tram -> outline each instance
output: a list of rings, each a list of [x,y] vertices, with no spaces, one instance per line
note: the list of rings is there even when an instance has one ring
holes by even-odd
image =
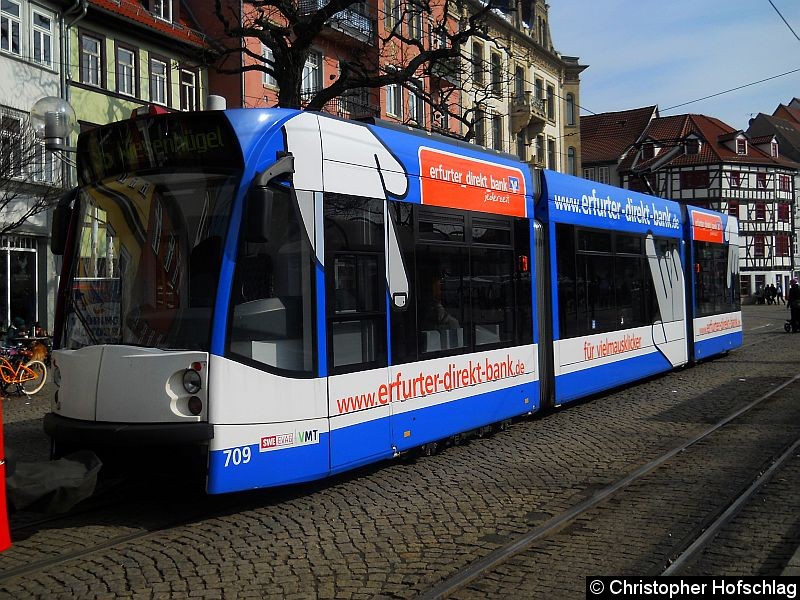
[[[63,199],[53,218],[53,251],[63,255],[63,270],[58,293],[54,358],[58,391],[43,424],[57,451],[77,445],[92,447],[198,446],[207,458],[206,490],[214,494],[318,479],[669,370],[741,346],[737,222],[726,215],[549,171],[535,171],[513,156],[398,125],[346,121],[321,114],[284,109],[235,109],[222,111],[143,116],[86,131],[78,139],[79,186]]]

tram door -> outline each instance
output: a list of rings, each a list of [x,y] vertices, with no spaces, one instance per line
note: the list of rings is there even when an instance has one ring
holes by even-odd
[[[387,395],[388,373],[387,331],[386,320],[385,201],[336,193],[324,193],[325,287],[331,470],[336,471],[392,455],[390,408]]]

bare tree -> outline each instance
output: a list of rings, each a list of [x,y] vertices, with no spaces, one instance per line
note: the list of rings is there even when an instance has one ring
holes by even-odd
[[[507,0],[371,0],[372,15],[367,3],[353,0],[245,0],[241,3],[227,0],[215,0],[214,12],[221,26],[218,51],[214,57],[217,71],[226,74],[240,74],[250,71],[262,72],[274,79],[278,88],[277,105],[283,107],[322,110],[338,99],[351,99],[375,89],[393,85],[401,86],[413,92],[417,100],[433,108],[433,114],[443,116],[445,122],[454,119],[466,125],[466,139],[472,138],[476,109],[492,93],[490,80],[481,88],[472,76],[477,68],[488,69],[488,64],[475,65],[467,41],[478,39],[493,43],[488,34],[487,19],[493,12],[507,7]],[[328,39],[327,48],[338,52],[338,74],[317,89],[303,91],[303,70],[313,46],[332,28],[363,39],[363,43],[345,43],[338,47]],[[462,111],[460,93],[467,89],[475,102],[471,108]],[[266,58],[249,40],[257,40],[272,52]]]
[[[63,171],[59,162],[53,153],[46,151],[43,145],[35,136],[29,121],[25,118],[8,115],[0,115],[0,234],[8,233],[20,227],[33,216],[46,211],[57,202],[63,191],[61,184]]]

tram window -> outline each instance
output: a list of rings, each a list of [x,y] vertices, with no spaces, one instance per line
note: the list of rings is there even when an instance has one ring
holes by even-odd
[[[615,249],[616,253],[632,254],[639,255],[643,255],[643,238],[637,236],[618,234],[615,237]]]
[[[614,293],[613,264],[612,257],[607,255],[591,255],[579,254],[577,258],[577,272],[583,279],[585,284],[578,294],[582,292],[584,297],[579,299],[578,312],[578,323],[584,333],[597,333],[619,329],[615,303]]]
[[[611,234],[607,232],[590,230],[578,230],[578,251],[607,252],[611,252]]]
[[[511,250],[472,248],[471,281],[472,319],[475,347],[512,341],[514,333],[513,324],[514,300],[513,277],[513,254]]]
[[[419,238],[422,240],[463,242],[465,239],[465,222],[464,215],[460,214],[447,214],[443,211],[437,211],[419,210],[418,226]]]
[[[657,304],[644,251],[644,240],[642,236],[577,229],[572,225],[556,224],[556,231],[559,332],[561,339],[625,329],[649,324],[657,313]]]
[[[721,244],[695,241],[694,246],[694,271],[696,312],[697,316],[707,316],[740,310],[740,300],[738,284],[734,276],[728,274],[728,256],[729,248]]]
[[[467,321],[466,305],[469,300],[468,251],[466,247],[418,245],[416,249],[417,257],[417,289],[419,324],[419,349],[421,355],[439,352],[448,352],[463,348],[470,343],[465,337]]]
[[[271,227],[267,242],[257,243],[242,241],[239,247],[231,295],[232,313],[228,352],[235,359],[242,359],[246,363],[299,373],[311,374],[313,367],[313,252],[294,197],[284,188],[275,188]]]
[[[326,194],[324,200],[326,286],[326,303],[328,315],[328,342],[330,365],[333,373],[342,373],[364,368],[373,368],[387,365],[385,314],[384,235],[383,201],[340,194]]]
[[[392,359],[394,364],[532,342],[532,321],[530,257],[530,222],[526,219],[515,219],[441,208],[420,207],[401,203],[389,203],[389,210],[401,249],[405,269],[409,279],[409,297],[405,307],[391,311]]]
[[[646,287],[644,273],[644,265],[642,257],[624,256],[617,255],[615,259],[615,294],[619,328],[631,328],[647,324]]]
[[[473,242],[477,243],[508,246],[511,242],[511,232],[510,225],[507,221],[503,222],[496,222],[488,220],[473,218],[471,230]]]
[[[575,248],[575,232],[574,227],[557,223],[556,228],[558,305],[559,313],[559,329],[561,338],[567,338],[577,336],[577,303],[576,294],[578,287],[575,266],[576,253]],[[582,278],[580,286],[584,286]]]

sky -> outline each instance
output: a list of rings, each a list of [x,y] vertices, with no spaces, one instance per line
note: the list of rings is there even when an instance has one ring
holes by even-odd
[[[589,66],[581,75],[580,100],[582,115],[658,105],[662,116],[692,113],[716,117],[736,129],[747,130],[749,119],[761,112],[771,115],[780,103],[787,104],[795,97],[800,97],[800,42],[784,22],[768,0],[550,0],[549,18],[553,45],[563,56],[579,56],[580,64]],[[800,0],[771,0],[794,31],[800,36]],[[671,107],[791,71],[797,72],[711,98],[675,108]]]

